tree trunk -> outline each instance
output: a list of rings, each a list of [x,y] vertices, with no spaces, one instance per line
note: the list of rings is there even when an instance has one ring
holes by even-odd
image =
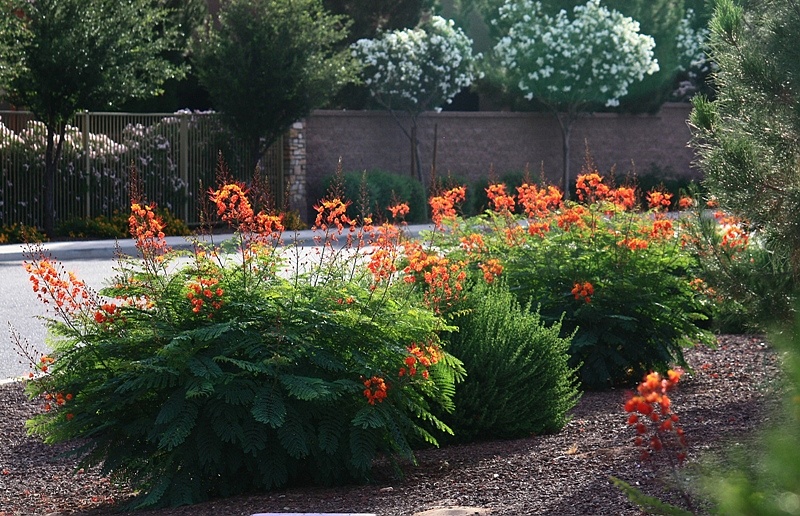
[[[562,189],[564,193],[564,199],[569,201],[570,195],[570,147],[570,141],[571,123],[568,122],[565,126],[562,126],[562,154],[563,152],[562,161],[563,172],[562,181]]]
[[[47,142],[45,156],[45,164],[44,175],[42,179],[43,199],[43,214],[42,227],[44,232],[47,236],[52,238],[54,235],[55,221],[55,188],[58,164],[61,156],[63,145],[65,127],[62,123],[60,129],[53,123],[47,125]],[[58,143],[55,143],[56,132],[58,132]]]
[[[561,186],[565,200],[569,200],[570,196],[570,141],[571,127],[577,116],[572,109],[569,109],[565,115],[560,114],[557,109],[553,109],[553,113],[559,124],[562,136],[562,177]]]

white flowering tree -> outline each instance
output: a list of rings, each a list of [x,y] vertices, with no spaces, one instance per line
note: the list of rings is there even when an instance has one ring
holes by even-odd
[[[422,174],[418,150],[417,131],[417,121],[420,114],[426,110],[439,109],[464,88],[470,86],[477,76],[476,57],[472,53],[472,41],[451,21],[438,16],[432,16],[420,22],[416,28],[387,32],[374,39],[362,39],[353,44],[352,52],[364,65],[363,78],[374,99],[391,113],[412,145],[412,174],[422,180]],[[408,113],[410,120],[410,129],[406,128],[397,116],[398,111]]]
[[[690,97],[697,93],[707,89],[706,81],[710,73],[716,70],[716,64],[707,56],[709,32],[706,21],[701,19],[692,8],[687,8],[678,28],[676,43],[679,60],[679,71],[682,76],[677,89],[672,95],[679,100]]]
[[[572,19],[564,9],[554,16],[544,13],[540,3],[529,0],[506,0],[493,24],[509,29],[495,46],[494,51],[508,84],[517,89],[529,100],[535,99],[553,112],[557,119],[562,132],[563,162],[562,188],[567,196],[570,182],[569,163],[569,144],[571,127],[580,115],[592,111],[601,106],[615,106],[627,92],[630,85],[659,70],[653,51],[655,44],[652,37],[640,34],[638,23],[632,19],[602,6],[598,0],[574,7]]]

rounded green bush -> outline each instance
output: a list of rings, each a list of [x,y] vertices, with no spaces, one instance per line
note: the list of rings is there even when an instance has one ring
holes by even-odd
[[[568,366],[570,339],[559,337],[561,323],[545,326],[538,313],[520,305],[505,285],[478,285],[470,294],[471,306],[453,320],[460,330],[450,335],[447,350],[464,363],[467,373],[465,381],[457,386],[454,399],[456,410],[451,414],[443,414],[442,418],[454,432],[453,441],[464,442],[484,439],[513,438],[558,431],[568,420],[567,412],[575,405],[579,397],[576,372]]]

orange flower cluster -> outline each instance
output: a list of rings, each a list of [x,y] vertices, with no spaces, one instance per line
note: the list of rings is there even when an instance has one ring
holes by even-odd
[[[381,403],[387,396],[387,390],[388,388],[383,378],[376,376],[374,376],[369,379],[364,380],[365,389],[363,393],[370,405],[374,405],[376,402]]]
[[[106,329],[110,329],[118,320],[124,321],[124,318],[120,319],[120,308],[114,303],[104,303],[94,314],[94,321]]]
[[[617,243],[620,247],[626,247],[632,251],[641,250],[645,250],[648,246],[648,242],[644,239],[633,237],[625,238]]]
[[[672,221],[665,218],[655,220],[652,227],[644,230],[643,233],[653,240],[664,240],[674,236],[674,227]]]
[[[377,283],[383,280],[388,280],[397,270],[397,256],[398,258],[397,245],[401,235],[398,227],[392,224],[384,224],[377,228],[377,235],[374,244],[377,248],[371,252],[369,261],[367,265],[373,276],[374,282]]]
[[[647,198],[649,207],[656,210],[663,208],[667,209],[670,207],[671,203],[672,194],[654,190],[647,193]]]
[[[247,227],[253,222],[254,214],[250,201],[247,197],[244,185],[237,183],[229,183],[216,190],[209,190],[210,200],[216,205],[217,211],[217,215],[224,221],[228,223],[232,226]]]
[[[432,343],[428,343],[424,348],[413,342],[408,348],[409,355],[405,359],[405,367],[401,367],[398,373],[399,378],[404,376],[415,377],[419,371],[421,377],[427,380],[429,376],[428,368],[437,363],[441,358],[441,349],[436,346]]]
[[[224,290],[217,286],[220,281],[216,278],[207,278],[199,277],[196,282],[188,283],[189,292],[185,295],[192,305],[192,312],[198,314],[202,312],[204,308],[210,305],[213,310],[219,310],[223,305]],[[214,312],[210,310],[207,314],[207,318],[213,318]]]
[[[549,215],[550,211],[557,208],[561,205],[563,194],[557,187],[553,186],[539,188],[535,185],[525,183],[517,188],[519,204],[522,206],[528,219],[543,218]]]
[[[731,251],[740,251],[745,249],[749,242],[749,236],[742,227],[742,221],[738,218],[732,215],[728,215],[721,211],[714,211],[714,217],[723,229],[721,246],[727,248]]]
[[[575,205],[559,214],[557,218],[557,225],[565,231],[569,231],[574,226],[581,228],[586,226],[584,218],[588,213],[588,209],[581,205]]]
[[[486,251],[486,245],[482,236],[477,233],[472,233],[468,235],[460,238],[460,247],[469,255],[478,254],[478,255]]]
[[[636,189],[631,187],[619,187],[609,192],[608,199],[612,202],[620,209],[625,210],[632,210],[636,204]]]
[[[143,205],[135,202],[131,204],[131,212],[128,220],[130,233],[136,242],[136,246],[142,254],[145,259],[153,258],[159,260],[168,250],[168,249],[163,231],[164,225],[160,218],[156,216],[153,210],[153,206]]]
[[[488,260],[484,263],[479,263],[478,266],[483,273],[484,280],[488,283],[492,283],[496,277],[497,277],[502,273],[504,269],[499,260],[493,258]]]
[[[335,227],[340,235],[343,231],[346,224],[353,230],[357,221],[349,219],[346,213],[349,202],[343,202],[341,198],[336,197],[331,199],[322,199],[319,204],[314,206],[314,210],[318,212],[315,220],[314,229],[318,229],[322,231],[327,231],[329,227]]]
[[[725,230],[722,237],[721,245],[735,251],[742,250],[747,247],[749,241],[749,237],[739,225],[732,225]]]
[[[403,280],[408,283],[415,283],[421,278],[427,286],[424,296],[425,303],[438,312],[443,303],[448,305],[459,298],[463,288],[463,283],[467,276],[465,269],[466,265],[465,261],[451,262],[448,258],[424,251],[421,245],[417,242],[412,242],[405,246],[405,253],[409,263],[403,271],[406,275]]]
[[[455,206],[466,198],[466,188],[462,186],[453,188],[442,193],[441,195],[433,196],[428,200],[432,210],[432,219],[437,229],[442,229],[442,222],[455,220],[457,215]]]
[[[65,394],[61,392],[59,392],[54,395],[50,393],[45,393],[43,396],[45,402],[43,407],[45,411],[49,411],[53,408],[52,406],[52,402],[55,402],[56,406],[61,406],[65,405],[67,401],[71,401],[73,399],[73,395],[70,393]],[[72,419],[72,414],[67,414],[67,418],[68,420]]]
[[[47,373],[48,369],[48,366],[54,363],[55,359],[47,355],[42,355],[40,359],[38,369],[43,373]]]
[[[66,272],[61,262],[55,262],[39,247],[33,247],[30,251],[32,262],[24,262],[24,268],[30,274],[29,278],[32,284],[33,290],[41,301],[46,304],[52,303],[57,311],[66,316],[91,308],[97,304],[94,294],[89,290],[84,281],[80,280],[71,272]]]
[[[679,445],[677,456],[678,461],[682,462],[686,456],[685,450],[687,445],[683,429],[676,424],[679,420],[678,416],[671,412],[671,401],[666,393],[677,385],[683,372],[682,370],[668,370],[666,378],[662,378],[660,374],[656,372],[649,373],[637,388],[638,394],[631,394],[624,406],[624,410],[631,414],[628,419],[628,425],[635,427],[637,434],[635,441],[636,446],[642,448],[642,460],[647,459],[670,443],[670,436],[674,434],[674,439]],[[646,435],[650,430],[654,430],[652,436],[646,441]],[[649,430],[648,425],[653,425]]]
[[[678,200],[678,205],[679,209],[684,210],[690,209],[690,208],[694,207],[695,203],[694,199],[688,196],[683,196]]]
[[[405,203],[399,203],[399,204],[386,208],[390,211],[392,218],[396,220],[404,218],[410,211],[410,207]]]
[[[576,193],[579,201],[591,203],[604,200],[608,197],[611,190],[608,186],[603,183],[603,177],[596,173],[578,175],[576,179]]]
[[[499,213],[509,214],[513,213],[515,206],[515,200],[513,195],[509,195],[506,191],[506,185],[501,183],[494,184],[491,184],[485,189],[488,199],[492,202],[494,210]]]
[[[281,215],[268,214],[264,212],[260,212],[255,215],[252,230],[257,234],[268,238],[279,238],[285,229],[283,222],[283,216]]]
[[[591,296],[594,295],[594,286],[589,282],[585,282],[581,283],[575,283],[573,288],[571,292],[576,300],[582,300],[587,303],[591,303]]]

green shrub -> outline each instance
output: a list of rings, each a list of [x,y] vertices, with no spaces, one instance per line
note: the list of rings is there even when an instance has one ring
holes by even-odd
[[[352,202],[348,209],[348,215],[352,218],[359,218],[370,215],[377,221],[384,220],[391,220],[390,215],[386,207],[402,202],[407,203],[410,209],[409,214],[404,219],[409,223],[422,223],[428,220],[427,209],[427,202],[422,184],[412,177],[375,169],[370,171],[356,172],[348,172],[343,174],[343,197]],[[331,176],[325,180],[325,189],[330,188],[335,176]]]
[[[0,244],[30,243],[47,241],[47,236],[43,234],[35,227],[22,224],[15,223],[7,226],[0,226]]]
[[[711,305],[713,327],[717,332],[732,333],[765,332],[774,321],[791,321],[796,297],[792,264],[785,248],[778,246],[769,246],[762,232],[755,231],[744,221],[719,211],[711,213],[704,210],[698,210],[680,219],[688,236],[686,249],[696,257],[695,275],[703,281],[698,286],[705,290],[714,301]]]
[[[327,483],[368,479],[377,454],[413,460],[412,442],[436,443],[436,435],[450,431],[433,413],[451,410],[455,383],[463,373],[460,363],[440,348],[440,333],[450,329],[430,309],[411,303],[407,283],[369,270],[359,256],[331,246],[339,222],[341,204],[332,202],[325,214],[330,225],[321,237],[320,253],[308,255],[294,247],[278,248],[278,218],[252,212],[240,187],[234,184],[218,189],[215,202],[222,218],[243,231],[227,248],[197,248],[189,263],[176,261],[181,253],[166,252],[150,207],[138,209],[136,228],[141,259],[121,263],[117,279],[97,297],[38,248],[30,249],[27,266],[59,318],[50,321],[53,355],[39,359],[39,354],[27,353],[32,363],[43,373],[27,383],[30,396],[55,396],[63,401],[27,422],[29,430],[51,443],[75,443],[83,465],[102,465],[103,471],[131,484],[141,494],[134,502],[138,507],[186,504],[246,491],[268,489],[294,482]],[[391,256],[399,238],[379,243]],[[421,360],[413,374],[399,371],[410,361]]]
[[[562,338],[574,334],[570,350],[572,367],[579,367],[583,388],[594,389],[635,382],[650,370],[664,371],[675,363],[685,366],[682,349],[700,342],[713,343],[713,335],[703,326],[709,314],[706,296],[692,287],[694,259],[682,246],[677,225],[663,212],[670,199],[661,195],[658,208],[644,213],[629,210],[635,205],[635,193],[630,189],[604,190],[601,176],[582,174],[577,179],[590,178],[598,183],[582,193],[584,202],[563,202],[559,191],[526,185],[525,194],[510,200],[511,189],[495,186],[492,194],[501,205],[521,207],[528,215],[524,221],[509,211],[494,212],[466,221],[455,221],[451,230],[440,235],[437,245],[454,253],[476,254],[476,250],[467,251],[461,238],[479,237],[483,240],[477,266],[485,275],[492,258],[499,261],[490,268],[502,267],[509,287],[523,304],[539,305],[542,319],[550,323],[561,321]]]
[[[128,214],[115,211],[112,217],[99,216],[92,219],[80,218],[75,218],[60,222],[56,228],[56,237],[74,239],[118,239],[130,237],[130,231]],[[162,219],[164,236],[188,236],[191,232],[185,222],[171,213],[168,209],[156,208],[154,213]]]
[[[536,312],[531,312],[528,307],[521,307],[504,284],[487,285],[480,283],[469,295],[468,308],[452,321],[460,329],[449,336],[447,349],[464,363],[468,375],[464,382],[457,386],[454,400],[456,408],[452,414],[445,414],[441,417],[455,433],[449,440],[464,442],[483,439],[514,438],[558,431],[566,424],[568,411],[574,406],[579,396],[575,370],[568,366],[570,339],[560,337],[561,326],[559,321],[547,327]]]

